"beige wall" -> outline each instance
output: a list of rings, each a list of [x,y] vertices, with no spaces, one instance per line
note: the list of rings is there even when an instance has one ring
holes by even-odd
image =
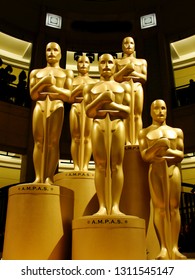
[[[189,84],[189,80],[192,79],[195,81],[195,65],[187,68],[186,68],[175,70],[174,71],[175,87],[178,87],[184,85]]]
[[[0,155],[0,188],[4,186],[5,186],[18,183],[20,182],[21,172],[21,161],[22,157],[19,155],[15,156],[11,156],[3,155],[3,153],[1,150]]]
[[[18,183],[20,182],[20,169],[16,169],[5,167],[0,167],[0,188],[4,186],[5,186]]]

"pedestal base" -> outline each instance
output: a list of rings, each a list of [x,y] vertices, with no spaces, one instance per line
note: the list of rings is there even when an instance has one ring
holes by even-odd
[[[3,253],[3,260],[44,260],[51,259],[55,260],[62,259],[71,259],[71,226],[73,214],[73,192],[65,188],[53,185],[41,184],[21,184],[10,188],[9,192],[7,214]]]
[[[83,217],[79,219],[73,220],[72,229],[72,259],[75,260],[146,260],[145,228],[145,221],[137,217],[131,216],[93,216],[89,216]]]
[[[148,178],[148,171],[149,167],[148,163],[144,162],[141,156],[138,146],[125,146],[125,153],[123,162],[124,180],[124,184],[122,193],[120,201],[120,210],[124,213],[128,215],[132,215],[136,216],[145,220],[146,224],[146,231],[148,226],[150,214],[150,196]]]
[[[67,171],[65,172],[56,174],[54,177],[54,183],[60,186],[63,186],[73,191],[74,191],[74,218],[78,218],[83,216],[85,215],[89,215],[93,214],[98,211],[99,207],[94,181],[94,171]]]

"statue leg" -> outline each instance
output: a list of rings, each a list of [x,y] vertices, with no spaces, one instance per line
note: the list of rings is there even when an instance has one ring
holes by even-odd
[[[42,174],[42,170],[43,152],[43,146],[44,136],[43,121],[44,115],[42,112],[39,104],[36,104],[35,108],[34,108],[32,121],[33,123],[32,125],[34,142],[33,159],[34,166],[35,172],[35,181],[33,182],[38,183],[43,182]]]
[[[93,156],[95,163],[95,185],[98,198],[99,202],[99,211],[94,215],[105,215],[107,214],[105,198],[105,182],[106,162],[106,154],[104,138],[104,133],[101,129],[99,123],[95,121],[93,124],[92,131],[92,142]]]
[[[181,187],[181,175],[178,167],[176,166],[173,171],[172,175],[170,177],[170,184],[171,188],[170,189],[170,206],[171,220],[171,224],[172,244],[172,259],[186,259],[186,256],[185,256],[179,252],[178,247],[178,242],[181,224],[181,220],[179,208],[180,203]]]
[[[138,135],[140,130],[142,129],[143,125],[142,119],[143,103],[144,98],[142,85],[140,84],[139,83],[135,89],[134,104],[134,114],[135,132],[135,144],[138,145]]]
[[[84,170],[88,170],[88,165],[92,154],[92,150],[91,135],[91,130],[93,123],[93,119],[89,118],[86,115],[85,119],[85,123],[84,138],[84,151],[83,168]]]
[[[130,134],[130,116],[126,119],[124,119],[125,129],[125,144],[127,145],[131,145]]]
[[[156,259],[162,260],[166,260],[170,259],[168,252],[168,245],[166,241],[166,233],[167,235],[166,228],[166,213],[165,209],[166,207],[164,197],[164,180],[166,180],[166,176],[167,176],[164,166],[161,166],[161,163],[154,163],[150,165],[149,172],[149,183],[150,191],[153,207],[153,221],[156,232],[160,245],[160,252]]]
[[[79,103],[77,104],[72,105],[70,112],[70,124],[71,142],[71,154],[74,165],[74,169],[77,170],[79,170],[79,155],[80,137],[79,112],[78,110],[80,105]]]
[[[112,138],[111,159],[111,164],[112,184],[112,210],[111,214],[114,215],[125,215],[119,210],[119,206],[123,185],[124,179],[123,170],[123,166],[122,164],[124,156],[125,133],[124,121],[119,121],[116,128],[114,132],[112,132]]]
[[[53,182],[53,177],[55,173],[58,164],[59,158],[59,142],[61,134],[63,124],[64,114],[64,107],[60,107],[54,111],[51,115],[48,120],[47,143],[48,144],[47,151],[46,172],[45,179],[46,177],[46,183],[52,184]]]

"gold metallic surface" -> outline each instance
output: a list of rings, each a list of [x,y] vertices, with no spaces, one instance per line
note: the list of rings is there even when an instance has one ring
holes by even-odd
[[[122,214],[119,209],[119,203],[123,185],[123,171],[122,164],[124,155],[125,133],[125,129],[123,119],[128,117],[130,110],[129,104],[130,102],[130,88],[129,84],[120,84],[114,80],[115,65],[115,61],[112,55],[108,54],[103,54],[99,60],[100,81],[95,84],[95,86],[88,85],[84,87],[84,98],[86,113],[88,117],[93,118],[92,137],[92,143],[93,155],[95,163],[95,184],[100,207],[98,212],[96,214],[100,215],[111,214]]]
[[[135,58],[135,43],[133,37],[125,37],[122,42],[122,46],[123,54],[122,58],[116,60],[116,72],[114,78],[116,81],[121,82],[127,81],[131,86],[131,108],[129,116],[125,121],[126,131],[126,145],[138,145],[138,134],[142,126],[142,115],[144,96],[143,87],[142,85],[146,82],[147,78],[147,62],[145,59]]]
[[[59,159],[59,139],[60,139],[64,115],[64,107],[63,102],[69,101],[72,88],[73,74],[72,70],[65,70],[60,67],[61,51],[60,46],[54,42],[49,42],[46,47],[46,54],[47,66],[42,69],[35,69],[30,74],[30,93],[31,97],[36,103],[33,114],[33,127],[34,147],[33,158],[36,178],[35,179],[35,183],[53,183],[53,178]]]
[[[151,105],[151,110],[152,124],[146,128],[142,129],[139,134],[139,143],[141,155],[144,160],[150,163],[149,171],[148,175],[151,199],[152,199],[153,211],[153,221],[160,244],[160,254],[155,258],[161,260],[174,259],[183,259],[187,258],[178,251],[178,240],[180,229],[181,220],[179,211],[181,187],[181,176],[178,164],[184,158],[183,133],[182,129],[170,127],[166,124],[167,110],[165,102],[159,99],[154,101]]]

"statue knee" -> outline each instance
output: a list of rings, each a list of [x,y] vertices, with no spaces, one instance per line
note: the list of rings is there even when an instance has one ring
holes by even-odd
[[[101,162],[101,163],[96,164],[96,168],[97,168],[99,172],[104,173],[106,169],[106,163],[105,162]]]

